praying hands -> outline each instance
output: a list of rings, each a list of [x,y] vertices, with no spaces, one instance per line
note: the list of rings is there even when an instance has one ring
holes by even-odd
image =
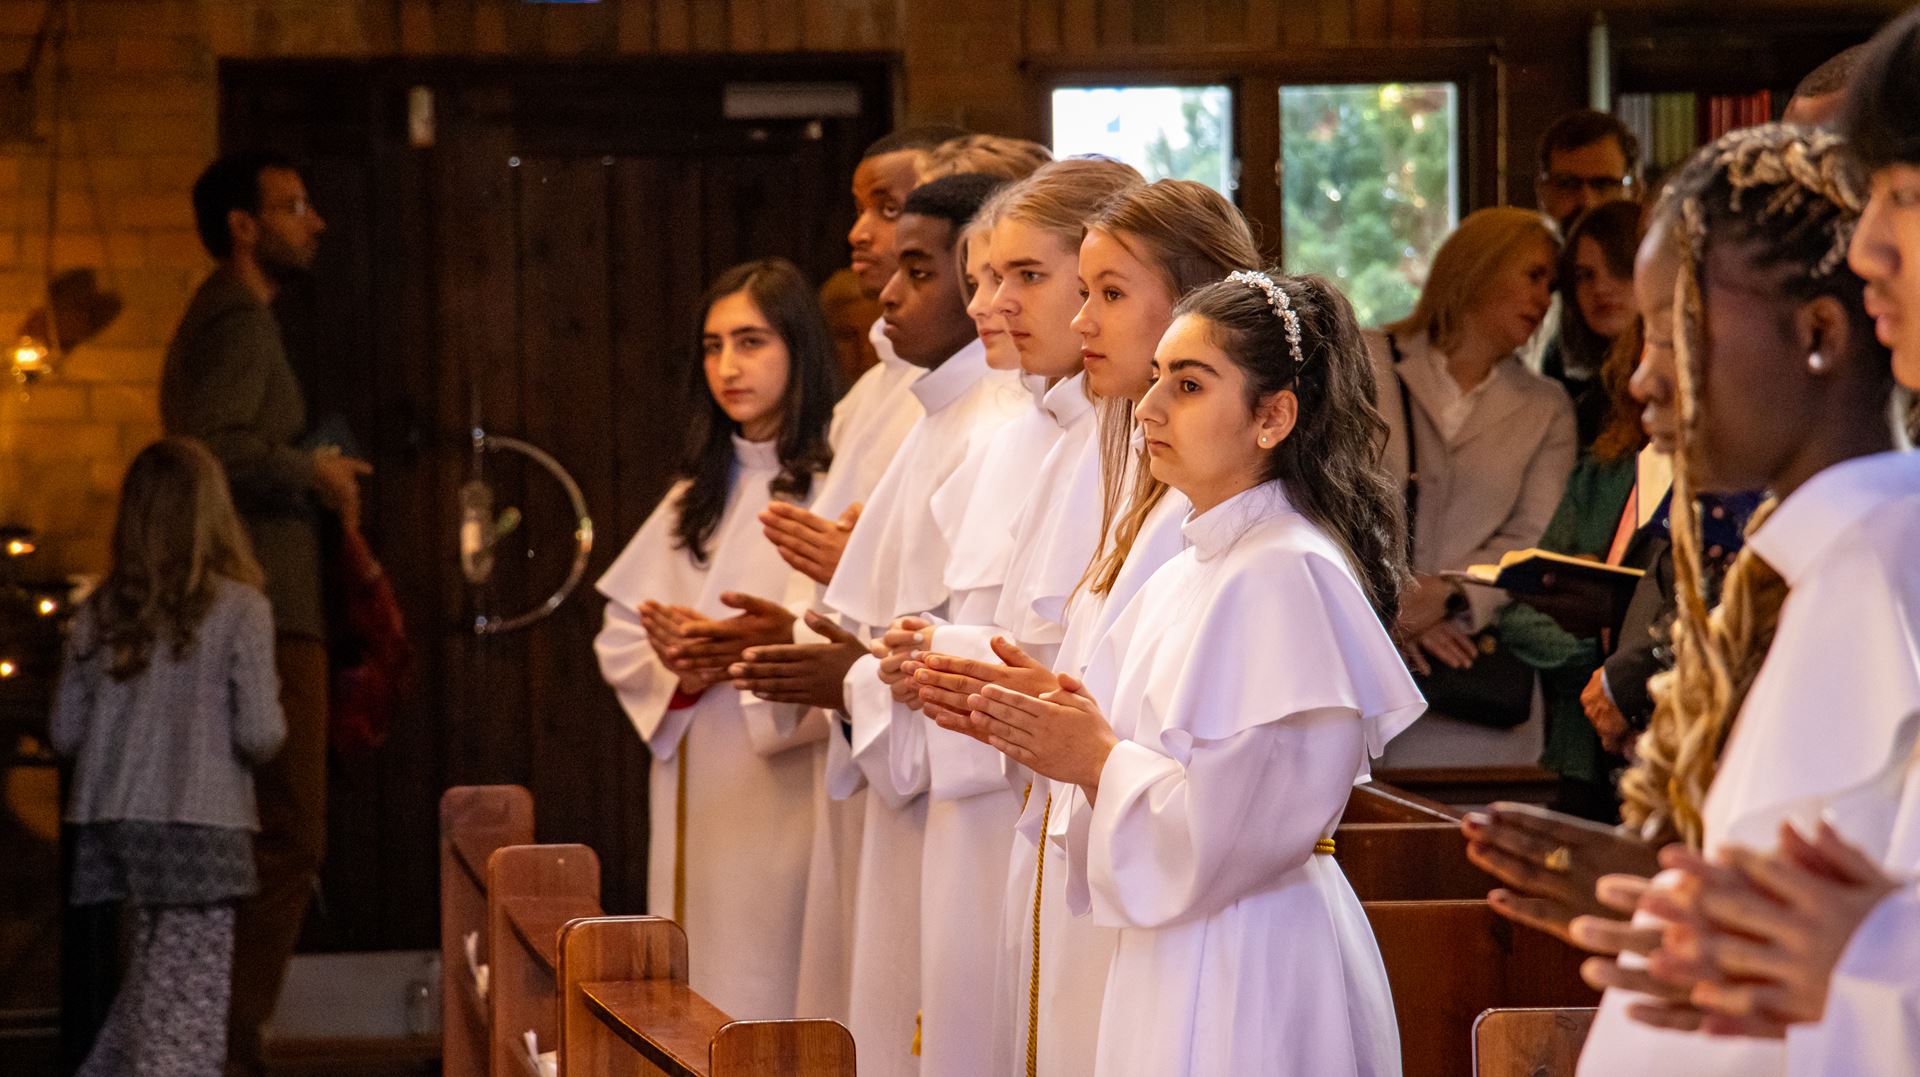
[[[758,515],[765,535],[790,567],[822,585],[831,581],[853,528],[861,513],[861,505],[853,504],[836,520],[829,520],[802,507],[774,500]]]
[[[943,728],[968,735],[990,744],[987,728],[973,721],[970,698],[983,692],[988,685],[997,685],[1037,698],[1060,688],[1059,678],[1005,637],[996,635],[990,643],[995,654],[1003,660],[1001,664],[924,651],[912,653],[908,667],[925,713]]]
[[[987,743],[1039,775],[1080,786],[1091,803],[1096,799],[1099,782],[1108,757],[1119,740],[1080,679],[1060,673],[1059,688],[1036,697],[993,683],[968,698],[972,720],[987,730]]]

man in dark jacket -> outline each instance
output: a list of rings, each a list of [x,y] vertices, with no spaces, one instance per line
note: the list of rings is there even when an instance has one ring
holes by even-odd
[[[279,757],[255,773],[260,829],[254,846],[260,891],[240,907],[236,928],[228,1073],[257,1073],[260,1027],[272,1013],[322,858],[325,834],[325,769],[328,667],[322,604],[317,513],[324,507],[352,520],[358,517],[357,479],[371,470],[362,462],[296,447],[308,424],[305,403],[270,307],[278,275],[311,268],[324,223],[309,202],[302,178],[287,160],[269,154],[235,154],[216,161],[199,177],[192,194],[198,232],[218,266],[195,293],[167,350],[161,379],[160,411],[167,434],[198,437],[219,457],[263,568],[276,629],[276,663],[288,735]]]

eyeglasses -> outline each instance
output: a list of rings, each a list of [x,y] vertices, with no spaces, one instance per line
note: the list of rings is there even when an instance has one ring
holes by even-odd
[[[287,202],[262,206],[262,212],[284,212],[299,219],[313,215],[315,211],[311,202],[306,197],[299,197]]]
[[[1584,190],[1599,195],[1614,195],[1631,188],[1635,182],[1633,176],[1584,176],[1567,173],[1544,173],[1539,178],[1540,184],[1556,193],[1571,196],[1580,194]]]

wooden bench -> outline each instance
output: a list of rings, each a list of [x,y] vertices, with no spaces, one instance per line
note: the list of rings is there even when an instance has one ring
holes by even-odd
[[[583,844],[507,846],[494,851],[488,860],[489,898],[487,948],[492,960],[487,1005],[492,1077],[541,1077],[536,1055],[541,1051],[555,1049],[559,1038],[559,1007],[557,937],[562,926],[575,919],[600,916],[600,868],[596,854]],[[531,1051],[524,1037],[531,1030],[536,1044]]]
[[[1483,898],[1498,882],[1466,860],[1466,842],[1459,826],[1459,814],[1445,805],[1382,783],[1370,782],[1355,787],[1335,833],[1335,858],[1361,901],[1466,900]]]
[[[1478,767],[1429,767],[1386,769],[1375,772],[1375,779],[1402,792],[1451,806],[1479,806],[1498,801],[1512,801],[1542,805],[1550,803],[1559,792],[1559,775],[1540,767],[1503,765]]]
[[[1498,915],[1483,900],[1368,902],[1364,907],[1380,947],[1389,979],[1399,1026],[1405,1077],[1458,1077],[1471,1072],[1475,1024],[1484,1010],[1516,1007],[1591,1007],[1599,996],[1580,979],[1577,969],[1586,955],[1549,935],[1511,923]]]
[[[1573,1077],[1581,1050],[1597,1011],[1593,1008],[1521,1008],[1485,1010],[1473,1026],[1473,1072],[1476,1077]]]
[[[559,1044],[561,1077],[854,1077],[855,1057],[852,1035],[838,1022],[822,1019],[782,1020],[734,1020],[688,988],[688,956],[685,932],[673,921],[651,917],[610,917],[571,921],[558,931],[558,972],[562,986]]]
[[[493,851],[504,846],[530,844],[534,839],[532,796],[522,786],[454,786],[440,800],[440,869],[443,1065],[446,1077],[480,1077],[492,1073],[488,1010],[469,967],[466,939],[472,935],[478,941],[477,963],[488,964],[488,864]]]
[[[1383,782],[1371,781],[1354,786],[1341,819],[1341,824],[1392,823],[1458,823],[1461,813],[1445,804]]]

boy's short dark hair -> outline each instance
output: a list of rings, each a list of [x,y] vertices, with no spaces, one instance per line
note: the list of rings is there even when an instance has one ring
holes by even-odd
[[[288,157],[269,151],[252,150],[223,155],[208,166],[194,183],[191,195],[197,230],[203,245],[214,258],[224,260],[232,255],[232,237],[228,220],[229,213],[236,209],[257,214],[261,208],[260,174],[270,168],[294,170],[295,166]]]
[[[947,221],[956,232],[965,228],[992,194],[1009,183],[1003,178],[981,173],[960,173],[930,181],[912,190],[902,206],[901,213],[925,216]]]
[[[1920,164],[1920,70],[1920,8],[1915,8],[1890,23],[1867,44],[1850,81],[1838,126],[1853,156],[1871,172],[1896,164]]]
[[[1589,109],[1583,109],[1564,114],[1553,121],[1540,138],[1537,151],[1539,174],[1549,173],[1551,154],[1587,147],[1611,137],[1617,142],[1626,160],[1628,175],[1638,175],[1641,163],[1641,149],[1637,138],[1625,124],[1613,115]]]
[[[862,160],[907,150],[928,152],[952,139],[966,136],[972,133],[954,125],[920,125],[900,128],[881,137],[869,145],[863,153]]]

